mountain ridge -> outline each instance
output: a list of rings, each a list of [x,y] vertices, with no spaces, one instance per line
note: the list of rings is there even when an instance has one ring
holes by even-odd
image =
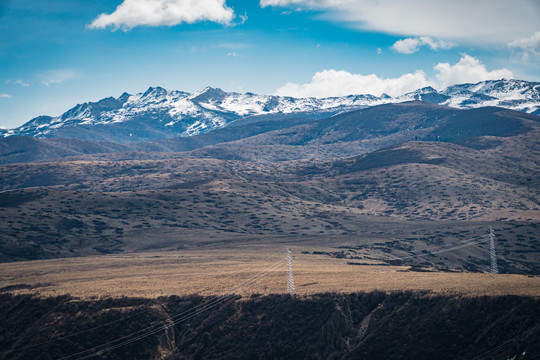
[[[130,143],[191,136],[209,132],[238,123],[249,123],[253,117],[256,122],[260,116],[272,120],[281,120],[292,116],[307,119],[317,119],[364,108],[389,103],[397,103],[416,100],[449,106],[460,109],[468,109],[489,106],[495,106],[529,113],[540,114],[540,83],[504,79],[485,81],[473,84],[463,84],[453,85],[439,91],[431,87],[425,87],[397,97],[390,97],[385,94],[378,97],[369,94],[322,98],[297,98],[282,96],[247,93],[226,92],[218,88],[207,87],[193,94],[187,92],[174,90],[169,91],[161,87],[150,87],[145,92],[132,95],[124,93],[117,98],[111,97],[104,98],[98,101],[79,104],[59,116],[39,116],[14,129],[0,130],[0,137],[21,136],[29,136],[41,138],[68,138],[126,143]]]
[[[91,154],[105,154],[109,156],[122,158],[137,151],[139,158],[159,158],[168,157],[234,159],[261,162],[270,162],[317,158],[336,158],[360,155],[408,141],[439,141],[450,142],[461,141],[480,136],[507,136],[539,126],[540,118],[536,115],[493,107],[463,110],[420,101],[412,101],[379,105],[322,119],[289,118],[285,119],[269,119],[226,127],[194,136],[128,144],[103,141],[91,141],[75,139],[47,138],[43,139],[32,137],[17,136],[0,139],[0,164],[53,160],[67,157],[94,156]]]

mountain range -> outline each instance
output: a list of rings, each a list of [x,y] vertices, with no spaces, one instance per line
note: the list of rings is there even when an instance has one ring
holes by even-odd
[[[0,220],[0,261],[65,257],[202,246],[217,241],[318,241],[323,238],[333,244],[332,256],[342,256],[344,241],[376,246],[364,255],[374,258],[376,250],[402,257],[404,246],[416,253],[442,241],[449,243],[483,236],[491,225],[499,236],[499,267],[501,272],[538,274],[539,222],[540,116],[494,107],[464,110],[418,101],[375,106],[318,120],[267,120],[224,128],[196,136],[131,144],[122,144],[71,139],[43,139],[15,136],[0,140]],[[468,248],[460,252],[412,260],[406,263],[472,271],[485,269],[486,253],[480,250],[470,253]]]
[[[468,84],[454,85],[439,91],[429,86],[397,97],[365,95],[354,95],[326,98],[297,98],[249,93],[241,94],[208,87],[193,94],[181,91],[169,91],[159,87],[150,87],[147,91],[133,95],[125,93],[117,98],[109,97],[96,102],[87,102],[76,106],[59,116],[39,116],[14,129],[0,130],[0,137],[23,136],[42,138],[65,138],[122,143],[131,143],[192,136],[206,133],[229,126],[238,126],[261,121],[299,120],[317,120],[348,112],[382,104],[406,102],[416,100],[463,109],[495,106],[540,115],[540,83],[505,79]]]
[[[154,141],[123,144],[112,142],[57,138],[42,138],[23,136],[12,136],[0,140],[0,164],[49,160],[71,157],[80,157],[106,160],[119,159],[196,158],[207,158],[261,162],[275,162],[305,159],[327,159],[361,155],[408,141],[437,141],[450,142],[481,136],[508,136],[537,127],[538,119],[537,115],[494,107],[463,110],[421,101],[410,101],[379,105],[339,114],[321,119],[292,118],[282,119],[259,117],[258,121],[232,125],[202,134]]]
[[[39,117],[16,129],[5,131],[0,141],[0,284],[1,358],[67,357],[159,325],[143,342],[98,353],[111,358],[238,358],[256,358],[259,352],[274,358],[395,358],[397,353],[409,358],[466,359],[472,358],[531,359],[539,354],[538,275],[540,271],[540,137],[539,84],[504,80],[452,86],[440,92],[428,87],[397,98],[364,95],[325,99],[304,99],[229,93],[211,87],[195,94],[151,88],[145,93],[81,104],[58,117]],[[289,246],[294,250],[294,271],[297,295],[278,295],[285,287],[285,261],[275,263]],[[186,311],[209,303],[217,306],[182,323]],[[211,290],[209,298],[190,294]],[[267,280],[253,283],[266,272]],[[499,275],[492,273],[495,259]]]
[[[352,103],[342,106],[328,101],[323,109],[313,106],[304,112],[286,112],[284,102],[277,102],[272,111],[262,112],[263,106],[246,113],[247,99],[256,99],[256,94],[233,95],[208,88],[198,96],[176,93],[206,111],[229,115],[224,126],[189,136],[134,142],[93,141],[108,129],[111,137],[138,123],[155,130],[155,123],[171,121],[154,112],[155,121],[144,117],[107,124],[57,126],[49,138],[9,136],[0,140],[0,262],[201,246],[212,241],[280,241],[283,237],[297,241],[326,239],[333,244],[332,256],[343,256],[344,239],[375,246],[364,255],[377,258],[376,251],[403,256],[404,243],[416,252],[443,241],[448,244],[484,235],[490,225],[500,234],[499,266],[502,272],[538,274],[539,228],[540,115],[492,106],[479,106],[496,100],[461,105],[464,109],[443,105],[453,98],[431,89],[422,89],[406,99],[372,106],[353,104],[362,97],[350,97]],[[525,111],[524,102],[507,100],[520,94],[532,102],[539,85],[512,80],[453,87],[453,94],[488,93],[507,99],[505,104]],[[468,253],[466,249],[455,254],[413,260],[409,263],[472,271],[484,270],[485,252]],[[146,96],[137,95],[156,109],[165,109],[169,92],[153,88]],[[126,113],[127,107],[92,113],[93,104],[77,107],[94,119]],[[90,139],[54,138],[64,131],[83,134]],[[350,254],[360,250],[354,244]],[[233,112],[233,99],[239,100]]]

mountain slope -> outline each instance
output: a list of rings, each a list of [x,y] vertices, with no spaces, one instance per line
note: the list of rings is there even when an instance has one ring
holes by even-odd
[[[385,104],[317,120],[302,118],[293,118],[280,120],[268,119],[257,122],[227,127],[195,136],[130,144],[120,144],[104,142],[93,142],[70,139],[42,139],[23,137],[10,137],[0,140],[0,163],[26,162],[103,153],[112,155],[92,157],[107,159],[127,159],[137,156],[129,153],[137,152],[140,159],[189,157],[198,158],[238,159],[252,161],[283,161],[299,159],[344,157],[364,154],[389,146],[412,140],[447,141],[459,141],[478,136],[507,136],[536,127],[540,119],[535,115],[492,107],[466,110],[460,110],[444,106],[417,101],[393,104]]]
[[[316,184],[326,191],[327,199],[338,198],[340,204],[360,209],[365,213],[394,215],[414,219],[467,219],[480,218],[498,220],[512,217],[514,213],[521,212],[523,219],[537,219],[540,208],[540,181],[536,175],[540,169],[540,148],[536,140],[540,133],[540,127],[526,133],[506,138],[482,137],[477,142],[490,145],[475,149],[451,143],[431,142],[409,142],[353,158],[326,160],[299,168],[310,184]]]
[[[235,123],[244,124],[265,120],[279,120],[291,118],[319,119],[341,113],[376,105],[417,100],[466,109],[490,106],[496,106],[531,113],[540,113],[540,84],[518,80],[482,81],[476,84],[466,84],[454,85],[439,91],[428,87],[394,98],[384,95],[379,97],[371,95],[354,95],[326,98],[297,98],[267,95],[229,93],[221,90],[208,87],[194,94],[180,91],[168,91],[159,87],[150,87],[146,92],[133,95],[125,93],[117,98],[109,97],[96,102],[89,102],[78,105],[57,117],[43,116],[36,117],[18,128],[0,131],[0,136],[27,136],[51,138],[70,138],[128,143],[192,136],[213,131]]]
[[[117,143],[79,140],[75,139],[44,139],[22,136],[0,139],[0,164],[30,162],[55,159],[70,156],[75,156],[89,154],[128,151],[129,147]]]
[[[386,147],[412,140],[453,141],[480,136],[507,136],[530,129],[540,124],[540,117],[530,114],[497,108],[487,108],[463,110],[417,101],[392,104],[385,104],[295,126],[268,132],[227,143],[202,148],[189,153],[191,157],[205,157],[225,159],[239,159],[251,161],[279,161],[310,158],[321,159],[360,155]]]
[[[517,80],[510,80],[505,79],[499,80],[484,81],[474,84],[462,84],[450,86],[440,93],[450,98],[443,103],[446,105],[455,107],[468,108],[491,106],[495,106],[540,115],[540,83]]]
[[[15,129],[4,131],[3,136],[12,136],[57,137],[120,142],[126,143],[191,136],[222,128],[233,121],[263,114],[268,114],[279,120],[282,114],[299,114],[294,117],[317,118],[347,110],[361,108],[379,102],[379,98],[369,95],[349,96],[338,98],[317,99],[313,98],[298,99],[265,95],[229,93],[208,87],[194,94],[178,91],[168,91],[160,87],[150,87],[146,92],[133,95],[125,93],[117,98],[106,98],[99,101],[80,104],[58,117],[40,116]]]
[[[419,252],[432,245],[482,237],[490,225],[495,225],[505,241],[500,241],[499,266],[503,272],[538,273],[540,189],[540,124],[538,116],[499,108],[462,110],[421,102],[408,102],[397,104],[387,104],[316,121],[298,120],[288,129],[289,121],[248,124],[200,135],[206,140],[183,144],[184,139],[129,145],[99,144],[75,141],[76,155],[56,161],[0,165],[0,261],[64,257],[202,246],[208,242],[249,241],[262,238],[268,241],[302,241],[306,238],[335,240],[335,251],[328,251],[329,256],[348,256],[352,260],[363,256],[387,261],[404,256],[404,249]],[[410,263],[442,268],[483,271],[487,252],[477,248],[440,256],[410,259]],[[65,152],[66,139],[40,139],[13,137],[3,141],[26,141],[54,154]],[[199,146],[212,141],[229,141],[180,153],[154,152],[177,146]],[[353,239],[347,254],[343,253],[343,239]],[[97,154],[79,155],[85,151],[122,151]],[[238,134],[247,138],[234,140]],[[46,147],[58,143],[59,148]]]
[[[194,136],[130,144],[120,144],[111,142],[56,138],[39,138],[23,136],[16,136],[0,139],[0,164],[19,163],[59,159],[59,158],[79,156],[90,154],[103,154],[135,152],[139,152],[141,158],[146,157],[145,153],[157,152],[162,154],[152,154],[153,157],[171,156],[175,157],[183,156],[179,154],[173,155],[164,153],[184,152],[212,145],[234,141],[267,132],[295,126],[313,121],[312,119],[296,118],[277,120],[264,120],[260,117],[258,122],[248,123],[224,128]],[[123,155],[117,154],[112,156],[126,158],[128,154]]]
[[[422,292],[394,292],[375,291],[364,293],[328,293],[305,296],[276,295],[241,297],[163,296],[149,300],[131,297],[80,299],[69,296],[54,297],[2,294],[0,299],[4,305],[0,310],[3,320],[0,329],[4,335],[0,340],[5,357],[15,360],[43,358],[44,353],[56,359],[73,357],[81,353],[117,359],[153,359],[165,357],[172,360],[187,359],[362,359],[385,360],[435,359],[446,360],[485,359],[509,359],[522,360],[537,359],[540,355],[539,317],[540,301],[536,298],[521,296],[490,296],[476,297],[457,294],[433,294]],[[95,352],[110,344],[112,338],[116,346],[101,352]],[[142,329],[148,331],[139,337]]]
[[[110,153],[101,156],[87,155],[70,160],[4,165],[0,166],[0,261],[53,258],[203,246],[208,243],[238,241],[294,241],[300,243],[309,239],[325,239],[335,245],[329,256],[345,256],[353,261],[362,257],[387,261],[443,243],[451,246],[454,242],[483,236],[492,224],[500,237],[498,259],[501,272],[538,274],[540,183],[537,175],[540,171],[540,129],[535,116],[508,111],[511,116],[516,114],[522,127],[493,136],[470,137],[449,142],[418,141],[406,142],[359,156],[278,162],[248,161],[164,157],[141,161],[141,152]],[[460,252],[406,260],[407,264],[477,271],[485,270],[486,250],[467,248]],[[310,145],[281,145],[291,150],[284,157],[296,157],[299,152],[307,152]],[[489,124],[481,121],[470,125],[476,131]],[[247,157],[254,146],[237,155]],[[265,144],[259,152],[278,146]],[[350,245],[345,255],[344,240]],[[419,104],[401,104],[413,108]],[[110,160],[119,155],[123,160]],[[431,110],[439,106],[426,105]]]

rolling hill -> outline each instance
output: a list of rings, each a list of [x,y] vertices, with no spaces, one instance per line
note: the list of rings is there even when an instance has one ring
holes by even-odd
[[[538,171],[540,164],[538,116],[496,108],[458,110],[432,104],[411,102],[385,105],[304,123],[302,119],[291,127],[250,124],[241,133],[245,138],[183,152],[128,151],[72,156],[53,161],[0,165],[1,190],[0,197],[1,254],[4,261],[50,258],[202,246],[209,243],[259,239],[333,238],[337,255],[345,239],[357,239],[359,244],[374,244],[390,253],[399,253],[410,237],[411,252],[437,239],[447,244],[483,234],[490,223],[505,237],[500,269],[507,272],[534,273],[540,268],[537,261],[540,201]],[[422,264],[433,266],[477,270],[482,268],[484,254],[478,253],[464,257],[436,257]],[[202,135],[201,143],[233,139],[232,127]],[[358,142],[370,142],[375,150],[358,149]],[[355,156],[339,156],[338,148],[348,149]],[[358,249],[349,244],[346,256],[352,256]],[[148,142],[146,150],[158,150]],[[179,140],[163,141],[169,144]]]

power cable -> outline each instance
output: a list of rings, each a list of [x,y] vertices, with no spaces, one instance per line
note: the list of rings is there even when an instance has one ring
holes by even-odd
[[[112,321],[107,323],[95,326],[78,332],[67,335],[54,338],[49,340],[34,344],[22,347],[6,350],[1,353],[5,355],[10,353],[24,350],[48,344],[59,340],[71,338],[80,335],[97,330],[97,329],[105,327],[128,319],[148,312],[151,310],[142,310],[129,315],[117,320]],[[266,261],[270,259],[274,259],[278,256],[274,255],[264,257],[260,261]],[[245,271],[258,265],[259,264],[254,263],[249,265],[247,269],[243,269],[237,272]],[[209,289],[212,287],[207,287],[204,291]],[[201,306],[206,303],[204,303],[197,306]]]
[[[475,245],[483,241],[483,239],[470,238],[472,239],[461,240],[456,243],[452,244],[446,244],[439,247],[439,248],[443,248],[447,246],[453,246],[453,247],[436,251],[429,251],[428,253],[418,254],[414,254],[407,256],[400,257],[396,257],[390,260],[402,260],[416,257],[420,257],[432,254],[437,254],[462,248]]]
[[[177,315],[171,318],[172,322],[166,325],[156,325],[147,327],[136,332],[116,339],[107,343],[64,357],[60,360],[69,358],[80,355],[84,356],[77,358],[77,360],[86,359],[100,354],[129,344],[137,341],[161,331],[165,330],[195,316],[207,310],[233,298],[237,294],[230,294],[221,298],[217,298],[207,303],[201,304],[194,308]],[[285,259],[281,259],[269,268],[262,271],[250,279],[246,280],[235,288],[233,292],[245,286],[255,282],[268,275],[267,273],[277,267],[286,260]],[[126,340],[114,345],[114,343],[124,339]],[[89,352],[94,351],[93,353],[84,355],[82,355]],[[135,335],[137,335],[135,338],[127,339]],[[99,350],[99,348],[105,346],[105,348]]]
[[[515,345],[514,344],[521,340],[523,340],[540,330],[540,322],[528,330],[521,334],[507,341],[492,349],[491,349],[476,357],[472,360],[477,360],[486,358],[490,355],[494,355],[501,352],[505,349],[510,347]]]

